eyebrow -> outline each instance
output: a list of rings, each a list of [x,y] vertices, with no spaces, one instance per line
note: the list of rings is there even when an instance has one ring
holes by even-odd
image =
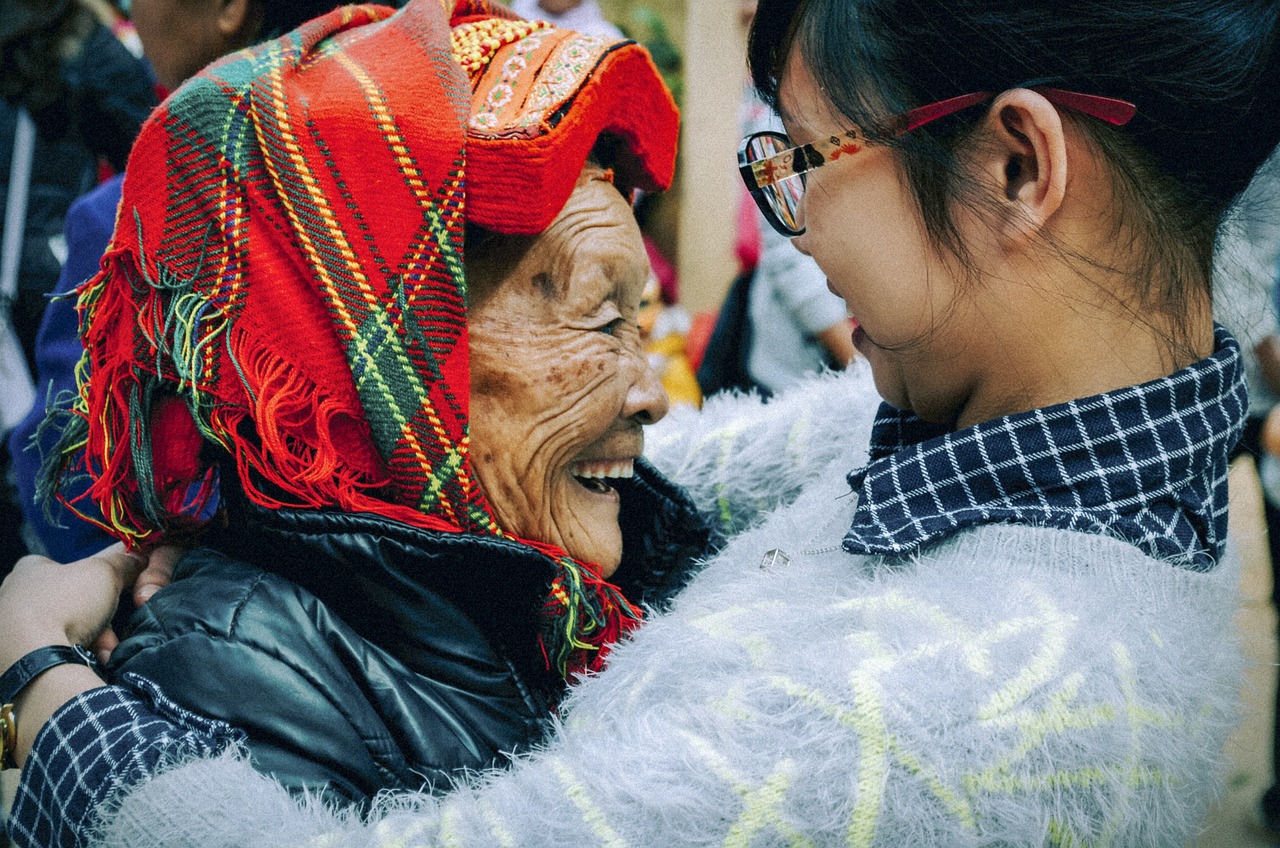
[[[622,289],[616,273],[609,273],[608,278],[611,283],[611,288],[592,304],[591,309],[592,312],[598,311],[607,303],[620,304],[622,293]],[[605,269],[611,271],[614,269]]]
[[[565,294],[566,286],[557,284],[554,276],[546,271],[539,271],[530,278],[533,286],[542,296],[547,301],[561,301]]]
[[[622,280],[624,271],[629,264],[626,259],[616,256],[602,256],[591,249],[593,245],[585,244],[574,250],[565,267],[566,279],[565,288],[568,289],[568,274],[574,266],[582,262],[592,263],[611,284],[610,290],[604,293],[600,299],[593,304],[593,308],[597,308],[605,302],[611,299],[616,303],[622,295]]]

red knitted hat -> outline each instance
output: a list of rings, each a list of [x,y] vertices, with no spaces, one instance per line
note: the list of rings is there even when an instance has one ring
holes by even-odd
[[[467,127],[467,221],[502,233],[537,234],[549,225],[573,192],[582,164],[594,150],[598,163],[612,169],[620,189],[666,190],[672,183],[678,139],[678,111],[647,51],[631,41],[600,38],[514,18],[505,10],[483,2],[460,2],[452,22],[454,53],[469,75],[473,94]]]
[[[469,378],[463,257],[464,202],[492,212],[475,222],[509,233],[541,231],[565,203],[605,120],[579,114],[606,110],[608,88],[647,92],[663,106],[655,126],[670,122],[670,135],[635,135],[636,147],[612,164],[642,185],[655,188],[670,179],[675,113],[655,71],[634,45],[591,40],[581,53],[578,36],[518,21],[478,0],[412,0],[403,10],[361,5],[336,10],[284,37],[217,62],[175,92],[146,122],[129,161],[117,229],[99,273],[81,291],[80,308],[88,374],[49,474],[82,458],[109,531],[139,547],[152,544],[207,515],[219,481],[204,446],[215,445],[235,461],[237,483],[254,502],[375,513],[431,530],[503,535],[472,472],[467,421]],[[555,562],[557,574],[548,597],[544,644],[553,663],[564,673],[598,666],[601,648],[640,617],[594,566],[543,543],[525,542]],[[555,107],[516,136],[504,130],[489,139],[469,128],[473,90],[455,55],[485,19],[500,37],[480,45],[490,57],[521,51],[523,30],[540,65],[505,61],[499,70]],[[468,150],[502,144],[504,160],[478,154],[474,165]],[[645,84],[616,76],[615,66],[650,77]],[[513,172],[512,198],[490,192]]]

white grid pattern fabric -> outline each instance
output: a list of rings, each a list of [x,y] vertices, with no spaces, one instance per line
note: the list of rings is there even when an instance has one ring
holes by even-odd
[[[8,824],[9,837],[17,848],[78,847],[92,845],[97,812],[102,804],[110,804],[116,793],[156,773],[164,763],[215,755],[243,742],[243,734],[229,726],[188,713],[163,696],[156,687],[138,676],[125,674],[128,687],[110,686],[92,690],[67,703],[42,729],[27,760]]]
[[[848,476],[859,498],[854,520],[843,544],[852,553],[899,556],[911,554],[966,527],[994,522],[1034,525],[1110,535],[1125,540],[1154,557],[1203,571],[1215,566],[1226,541],[1228,456],[1242,430],[1248,402],[1239,347],[1227,330],[1216,325],[1214,354],[1164,378],[1103,394],[996,419],[954,433],[885,404],[873,428],[870,463]]]

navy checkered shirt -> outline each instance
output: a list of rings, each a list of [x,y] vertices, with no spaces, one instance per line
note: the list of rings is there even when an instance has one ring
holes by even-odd
[[[859,496],[854,519],[842,546],[853,553],[899,556],[912,554],[967,527],[994,522],[1033,525],[1111,535],[1134,545],[1152,556],[1198,570],[1211,569],[1221,557],[1226,539],[1228,454],[1240,436],[1248,404],[1239,346],[1226,329],[1216,325],[1213,355],[1162,379],[1086,398],[987,421],[963,430],[950,431],[887,405],[881,407],[873,429],[869,464],[849,474],[850,485]]]
[[[7,827],[10,839],[16,848],[78,848],[92,844],[99,807],[112,804],[119,792],[151,776],[166,763],[213,756],[243,743],[244,733],[225,724],[189,713],[169,700],[148,680],[126,673],[123,685],[93,689],[65,704],[41,730],[26,763]]]

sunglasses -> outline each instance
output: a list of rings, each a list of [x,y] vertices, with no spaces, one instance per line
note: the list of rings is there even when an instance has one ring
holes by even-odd
[[[864,150],[868,140],[856,131],[850,130],[824,140],[793,147],[783,133],[769,131],[756,133],[743,140],[738,153],[739,170],[748,189],[764,216],[775,230],[788,238],[804,234],[803,201],[807,173],[824,165]],[[1032,87],[1035,91],[1057,106],[1081,113],[1117,126],[1124,126],[1137,112],[1134,104],[1118,99],[1043,87]],[[979,92],[959,96],[913,109],[901,115],[893,123],[893,135],[901,135],[956,112],[995,100],[996,92]]]

